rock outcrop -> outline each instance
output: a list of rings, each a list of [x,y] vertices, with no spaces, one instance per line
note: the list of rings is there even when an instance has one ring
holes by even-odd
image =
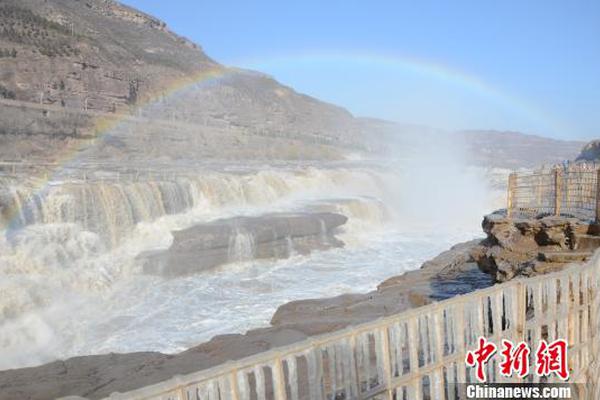
[[[593,140],[585,145],[576,159],[576,161],[600,161],[600,140]]]
[[[333,213],[282,213],[224,219],[198,225],[184,230],[173,232],[174,240],[169,250],[140,256],[145,273],[174,276],[203,271],[226,263],[268,258],[280,259],[289,257],[293,254],[307,254],[314,250],[321,250],[344,245],[334,236],[336,229],[346,223],[348,217]]]
[[[596,224],[574,218],[550,216],[530,219],[520,218],[507,218],[504,213],[499,212],[485,216],[482,225],[487,237],[480,245],[473,249],[472,255],[482,270],[494,276],[496,281],[501,282],[506,281],[518,276],[531,276],[559,270],[572,263],[585,261],[590,257],[592,252],[600,246],[600,237],[596,236],[598,229]]]

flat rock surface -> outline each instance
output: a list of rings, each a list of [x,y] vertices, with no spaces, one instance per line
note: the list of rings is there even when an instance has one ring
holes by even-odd
[[[231,262],[265,258],[279,259],[289,257],[292,253],[307,254],[311,251],[343,246],[343,242],[335,238],[335,229],[347,223],[347,217],[340,214],[325,212],[311,213],[307,212],[289,213],[268,214],[259,216],[239,216],[196,225],[187,229],[173,232],[174,240],[169,250],[139,256],[145,273],[173,276],[199,272]]]

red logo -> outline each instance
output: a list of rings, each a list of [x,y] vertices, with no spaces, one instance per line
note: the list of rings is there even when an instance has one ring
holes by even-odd
[[[554,372],[559,377],[563,380],[567,380],[569,376],[569,373],[567,369],[567,344],[565,340],[560,339],[548,344],[545,340],[540,341],[540,344],[536,353],[537,361],[536,373],[540,376],[547,376]]]
[[[500,370],[501,374],[508,377],[512,376],[513,372],[516,372],[519,377],[524,378],[529,374],[529,360],[530,350],[525,342],[521,342],[515,347],[512,342],[508,340],[502,340],[503,348],[501,354],[503,359],[500,365]]]
[[[567,344],[565,340],[560,339],[551,343],[541,340],[535,355],[535,373],[539,376],[548,376],[554,373],[563,380],[569,379],[569,372],[567,366]],[[524,378],[530,373],[530,360],[531,350],[526,342],[520,342],[516,345],[509,340],[503,340],[501,355],[502,359],[499,364],[500,372],[503,376],[509,377],[516,373],[517,377]],[[476,367],[476,377],[481,383],[486,382],[485,367],[488,362],[493,358],[496,353],[497,349],[496,345],[483,337],[478,338],[478,345],[477,349],[467,352],[465,361],[468,367]]]
[[[484,369],[485,365],[491,358],[495,353],[497,349],[495,344],[488,342],[486,338],[480,336],[479,341],[479,345],[477,350],[467,353],[466,358],[466,364],[471,367],[476,366],[477,368],[476,374],[477,378],[481,383],[486,381],[485,371]]]

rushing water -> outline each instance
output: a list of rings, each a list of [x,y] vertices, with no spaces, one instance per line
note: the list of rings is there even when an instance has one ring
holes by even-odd
[[[239,332],[266,325],[278,305],[296,299],[322,297],[344,293],[370,290],[386,278],[420,266],[422,262],[457,242],[480,235],[477,221],[484,206],[471,207],[468,214],[474,217],[459,225],[438,221],[435,225],[417,224],[406,214],[396,212],[394,205],[402,201],[400,176],[380,168],[359,165],[330,167],[298,166],[230,171],[214,170],[150,178],[130,175],[109,179],[84,180],[70,176],[59,176],[41,187],[19,181],[3,180],[4,231],[0,243],[0,368],[20,367],[76,355],[111,352],[148,351],[176,352],[206,340],[217,334]],[[251,260],[253,239],[241,232],[230,241],[231,263],[211,271],[170,279],[142,274],[135,258],[140,252],[168,247],[172,240],[171,231],[219,218],[237,215],[258,215],[270,212],[309,209],[337,211],[350,218],[339,234],[346,247],[280,260]]]

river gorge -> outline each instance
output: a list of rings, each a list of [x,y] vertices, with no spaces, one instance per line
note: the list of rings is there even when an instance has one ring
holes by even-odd
[[[371,290],[384,279],[419,267],[422,262],[457,242],[480,236],[478,222],[481,213],[500,197],[497,191],[474,193],[475,202],[454,211],[430,212],[436,218],[425,220],[404,211],[422,194],[415,180],[415,171],[382,162],[287,163],[267,165],[210,164],[168,168],[87,166],[65,167],[49,176],[28,172],[28,178],[6,174],[2,177],[3,233],[1,241],[2,289],[0,340],[3,369],[36,365],[59,358],[98,353],[143,351],[178,352],[223,333],[239,333],[266,325],[278,306],[290,301]],[[479,180],[486,174],[483,169],[472,168],[459,179]],[[451,203],[452,193],[447,192],[446,203]]]

